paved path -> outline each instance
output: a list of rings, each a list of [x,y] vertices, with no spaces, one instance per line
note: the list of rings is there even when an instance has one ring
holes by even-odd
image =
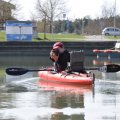
[[[89,36],[85,36],[85,40],[88,41],[103,41],[110,40],[101,35],[87,35]]]

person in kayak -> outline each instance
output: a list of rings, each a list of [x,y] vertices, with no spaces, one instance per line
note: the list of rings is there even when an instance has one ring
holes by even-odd
[[[54,67],[56,71],[56,72],[60,72],[66,70],[66,67],[67,69],[69,62],[70,64],[70,54],[68,50],[64,48],[64,44],[61,42],[56,42],[53,46],[53,47],[50,53],[50,58],[53,62]]]

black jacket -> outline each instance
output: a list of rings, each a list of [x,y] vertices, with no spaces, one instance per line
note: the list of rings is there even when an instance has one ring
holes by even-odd
[[[67,63],[70,62],[70,54],[66,49],[63,53],[59,53],[59,57],[57,62],[55,62],[55,66],[54,66],[57,70],[58,71],[62,71],[66,69],[67,67]],[[52,59],[52,61],[53,61],[53,60]]]

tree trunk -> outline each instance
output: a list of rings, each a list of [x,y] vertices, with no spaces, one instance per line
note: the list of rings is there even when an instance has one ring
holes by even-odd
[[[46,17],[45,15],[44,26],[44,39],[46,39]]]

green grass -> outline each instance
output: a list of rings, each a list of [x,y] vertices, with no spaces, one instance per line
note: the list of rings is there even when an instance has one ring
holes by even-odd
[[[74,34],[51,34],[47,33],[46,36],[46,38],[48,39],[44,40],[44,34],[43,33],[39,33],[38,35],[39,39],[33,39],[32,41],[36,42],[45,41],[78,41],[85,40],[85,36]],[[120,36],[115,36],[117,37],[111,36],[104,36],[107,38],[111,40],[120,40]],[[0,41],[6,41],[5,38],[5,32],[0,32]]]
[[[120,36],[115,36],[117,37],[111,36],[107,36],[105,37],[111,40],[120,40]]]
[[[86,38],[84,36],[75,34],[46,34],[47,41],[78,41],[83,40]],[[44,34],[43,33],[39,33],[38,35],[40,39],[41,37],[42,41],[44,38]],[[40,40],[35,40],[35,39],[32,41],[38,41]]]
[[[43,41],[78,41],[86,39],[85,38],[84,36],[75,34],[46,34],[46,38],[48,39],[44,40],[44,34],[43,33],[39,33],[38,36],[40,39],[33,39],[33,41],[38,41],[36,42]],[[6,41],[5,38],[5,32],[0,32],[0,41]]]
[[[1,31],[0,32],[0,41],[6,41],[5,38],[5,32]]]
[[[4,69],[0,69],[0,77],[4,75],[5,74],[5,70]]]
[[[4,82],[3,81],[5,76],[5,70],[4,69],[0,69],[0,84]]]

